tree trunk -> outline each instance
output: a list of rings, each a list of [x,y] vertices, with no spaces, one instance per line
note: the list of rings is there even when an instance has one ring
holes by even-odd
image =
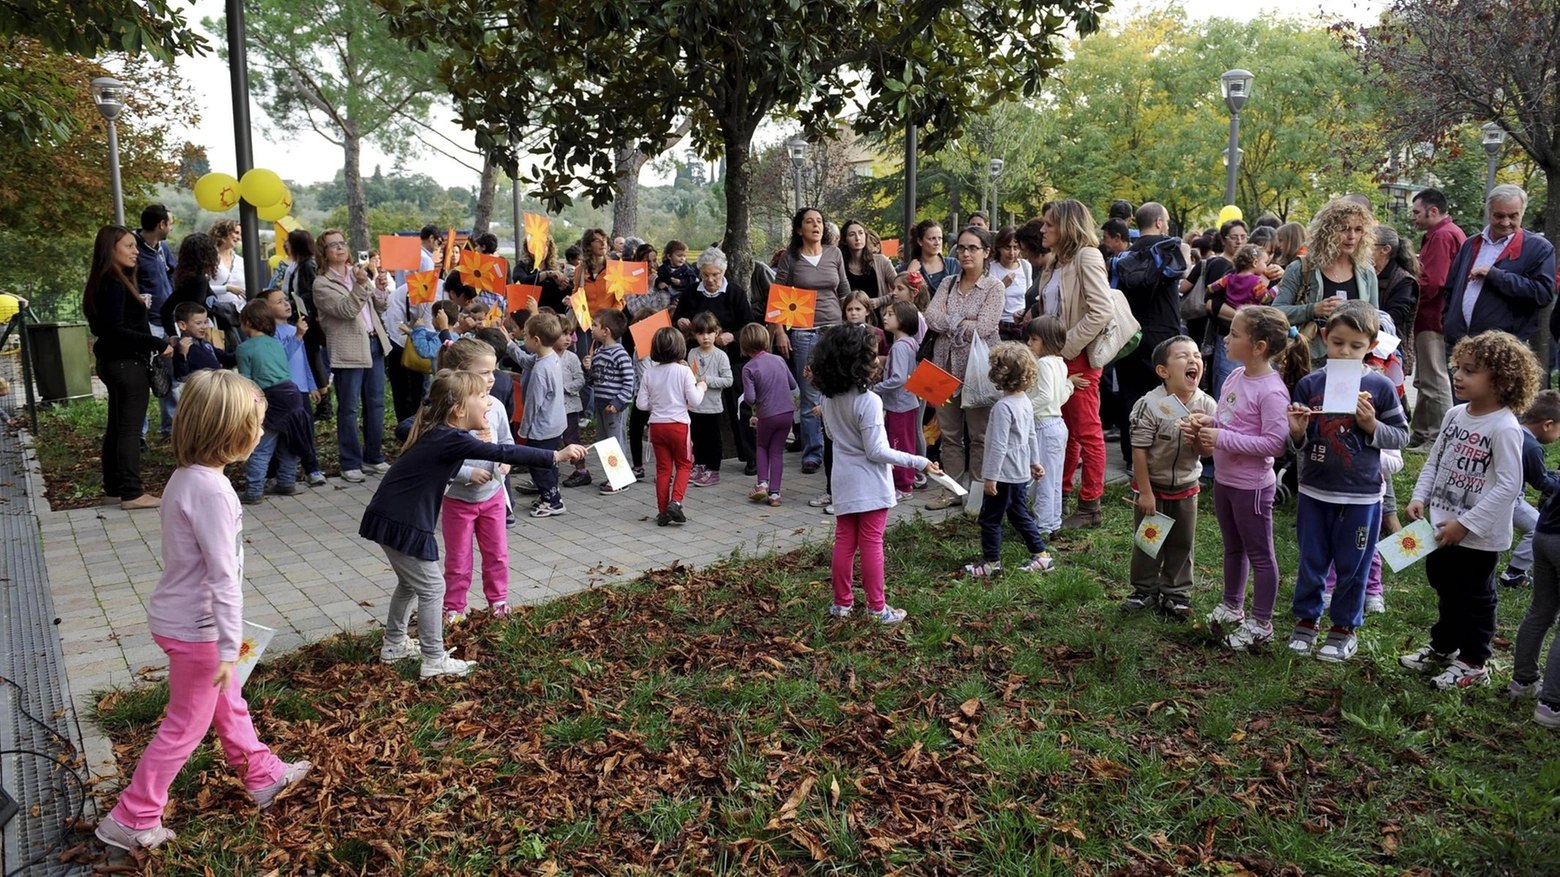
[[[361,142],[359,137],[350,132],[344,132],[344,180],[349,220],[348,236],[353,253],[370,249],[367,218],[366,196],[360,172]]]
[[[474,220],[472,226],[472,236],[488,233],[494,206],[499,167],[489,156],[484,159]]]
[[[962,206],[962,197],[961,180],[955,175],[950,175],[949,188],[949,211],[948,224],[944,235],[945,243],[956,240],[960,226],[960,217]]]
[[[724,174],[726,202],[726,221],[722,244],[728,260],[727,277],[751,295],[753,257],[749,226],[750,216],[751,177],[750,168],[752,131],[733,127],[722,126],[722,136],[725,143]]]
[[[648,157],[631,145],[618,148],[614,155],[614,163],[617,173],[616,182],[618,194],[613,203],[613,237],[622,236],[626,238],[637,234],[637,223],[640,171]]]

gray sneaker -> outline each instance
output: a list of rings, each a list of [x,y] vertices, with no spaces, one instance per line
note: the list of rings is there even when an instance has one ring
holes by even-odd
[[[382,475],[389,472],[391,467],[390,463],[384,461],[377,463],[369,463],[362,466],[365,473],[376,475]]]
[[[414,638],[408,638],[399,644],[393,645],[387,643],[381,648],[380,660],[385,663],[390,664],[421,655],[420,642]]]
[[[453,658],[447,651],[441,658],[435,659],[423,658],[419,676],[423,679],[445,676],[453,676],[462,677],[470,674],[476,668],[476,662]]]
[[[361,483],[366,480],[366,476],[362,470],[353,469],[351,470],[343,470],[340,477],[345,481],[352,483]]]
[[[251,790],[250,793],[260,811],[266,810],[273,804],[278,796],[288,787],[300,782],[312,770],[312,764],[305,759],[294,763],[286,764],[283,775],[273,783],[260,789]]]
[[[1300,654],[1310,654],[1318,635],[1318,627],[1296,624],[1291,633],[1288,645],[1289,649]]]
[[[109,816],[105,816],[95,831],[95,836],[103,843],[132,853],[141,849],[153,849],[176,837],[176,833],[160,825],[137,832]]]

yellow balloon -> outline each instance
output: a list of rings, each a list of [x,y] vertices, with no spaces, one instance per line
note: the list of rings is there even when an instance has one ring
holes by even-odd
[[[1227,205],[1221,209],[1218,215],[1218,225],[1221,226],[1225,223],[1232,220],[1239,220],[1243,219],[1243,214],[1240,208],[1235,205]]]
[[[244,174],[240,182],[240,191],[244,199],[257,208],[271,207],[280,201],[287,192],[286,186],[275,172],[267,169],[254,168]]]
[[[211,212],[224,212],[237,205],[239,198],[239,181],[228,174],[213,172],[205,175],[198,179],[193,189],[196,200],[200,207]]]
[[[270,207],[256,209],[259,220],[274,222],[280,220],[289,214],[293,205],[293,199],[289,191],[284,188],[284,194],[281,200]]]
[[[268,261],[269,267],[274,271],[281,264],[283,257],[281,253],[277,253],[270,257]]]

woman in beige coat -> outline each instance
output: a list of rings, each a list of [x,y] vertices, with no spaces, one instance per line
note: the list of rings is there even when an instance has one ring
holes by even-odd
[[[314,285],[314,304],[323,333],[338,396],[338,442],[342,479],[353,483],[365,481],[365,471],[381,475],[390,468],[383,455],[385,371],[384,354],[392,348],[381,318],[388,299],[375,294],[374,285],[361,266],[353,267],[344,235],[337,229],[328,229],[318,238],[323,254],[322,266]],[[360,411],[363,416],[361,441],[358,422]]]
[[[1042,240],[1053,259],[1040,278],[1037,312],[1060,316],[1068,331],[1062,355],[1075,391],[1061,411],[1069,433],[1061,476],[1064,494],[1072,490],[1073,475],[1081,459],[1083,470],[1077,511],[1062,523],[1065,529],[1098,527],[1101,522],[1100,500],[1103,493],[1106,460],[1103,430],[1099,412],[1100,400],[1099,385],[1102,369],[1091,367],[1086,348],[1107,326],[1113,313],[1107,273],[1094,228],[1094,219],[1085,206],[1074,199],[1052,203],[1042,219]]]

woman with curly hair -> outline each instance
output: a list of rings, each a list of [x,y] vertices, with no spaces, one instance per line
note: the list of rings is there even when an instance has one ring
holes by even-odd
[[[896,505],[891,466],[902,466],[939,474],[941,470],[924,457],[894,450],[889,446],[880,396],[870,392],[878,349],[878,336],[865,325],[842,324],[825,331],[810,353],[808,364],[814,385],[822,395],[822,420],[834,443],[833,494],[836,517],[836,540],[832,556],[831,573],[834,598],[828,614],[836,618],[848,618],[853,608],[853,573],[858,549],[861,556],[861,576],[869,617],[882,624],[895,624],[905,619],[906,612],[886,604],[883,540],[888,510]]]
[[[1436,530],[1437,550],[1427,556],[1425,575],[1438,596],[1439,619],[1431,628],[1429,643],[1399,660],[1405,668],[1438,674],[1431,680],[1437,689],[1454,690],[1489,683],[1488,660],[1495,631],[1497,600],[1495,574],[1500,554],[1510,547],[1513,535],[1512,508],[1521,500],[1523,488],[1523,430],[1516,415],[1527,408],[1540,386],[1540,364],[1524,343],[1506,332],[1492,331],[1460,340],[1452,352],[1455,397],[1466,401],[1449,411],[1413,490],[1413,500],[1404,511],[1410,522],[1428,516]]]
[[[216,247],[218,260],[217,268],[209,283],[211,296],[219,303],[231,304],[236,308],[242,308],[246,298],[245,276],[243,258],[234,251],[241,238],[241,228],[233,219],[224,218],[215,221],[208,234]]]
[[[1308,251],[1303,257],[1289,264],[1280,283],[1274,305],[1284,312],[1290,323],[1309,339],[1313,367],[1321,367],[1327,359],[1327,345],[1319,330],[1342,300],[1362,300],[1379,309],[1378,279],[1373,262],[1375,235],[1375,222],[1368,208],[1346,197],[1328,202],[1312,219],[1308,233]],[[1215,389],[1219,388],[1234,363],[1216,362]]]

